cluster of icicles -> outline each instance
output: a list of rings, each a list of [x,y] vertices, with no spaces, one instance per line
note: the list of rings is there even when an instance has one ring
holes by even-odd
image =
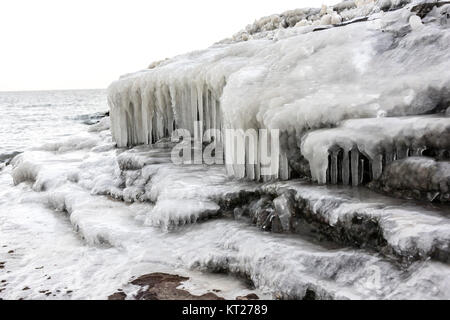
[[[148,87],[142,88],[136,85],[131,85],[127,94],[117,90],[114,94],[109,96],[108,100],[111,110],[112,125],[111,129],[118,146],[122,147],[143,144],[151,144],[165,137],[170,137],[175,129],[180,128],[189,130],[193,136],[195,120],[204,124],[204,130],[215,129],[220,129],[222,125],[219,97],[215,92],[209,89],[206,85],[202,88],[187,85],[182,88],[164,85],[157,89]]]
[[[112,93],[108,97],[108,102],[110,106],[111,124],[111,131],[119,147],[124,147],[142,144],[152,144],[163,138],[172,137],[173,131],[179,128],[186,129],[191,133],[191,137],[198,135],[202,143],[220,143],[225,152],[231,152],[225,148],[226,130],[224,126],[222,111],[220,105],[220,93],[205,85],[199,87],[194,85],[187,85],[179,87],[163,85],[157,89],[147,85],[143,88],[139,86],[139,78],[133,82],[119,82],[112,85],[123,85],[128,86],[126,91],[109,88]],[[239,179],[243,178],[267,181],[275,179],[289,180],[290,170],[286,153],[277,149],[270,150],[270,132],[264,137],[269,143],[267,152],[272,165],[271,174],[264,174],[264,167],[268,167],[267,163],[260,161],[261,148],[259,131],[255,130],[255,135],[251,137],[254,143],[252,147],[249,143],[249,137],[247,132],[236,132],[237,135],[241,134],[245,142],[242,149],[238,149],[239,145],[234,139],[230,142],[234,151],[231,158],[224,154],[224,161],[229,175]],[[236,163],[239,152],[245,160],[245,164]],[[196,122],[202,124],[202,128],[195,127]]]

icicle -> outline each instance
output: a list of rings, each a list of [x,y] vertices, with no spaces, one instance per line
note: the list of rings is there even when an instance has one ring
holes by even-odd
[[[398,160],[406,158],[408,155],[408,151],[407,147],[403,144],[402,145],[398,145],[396,149],[396,159]]]
[[[124,147],[128,145],[128,139],[127,120],[126,112],[124,109],[120,109],[118,117],[119,121],[119,126],[120,138],[117,143],[119,147]]]
[[[338,150],[335,150],[331,152],[330,174],[330,178],[331,184],[337,184],[338,178],[338,166],[337,168],[338,163],[337,159],[338,155]]]
[[[352,181],[352,185],[354,186],[358,186],[359,182],[359,175],[358,177],[359,171],[359,152],[357,148],[356,147],[352,149],[350,153],[352,154],[350,155],[351,161],[351,167]]]
[[[205,85],[203,89],[203,95],[204,95],[203,99],[204,103],[204,118],[205,126],[206,138],[205,136],[206,141],[210,142],[211,141],[211,137],[209,133],[209,129],[212,129],[211,125],[210,110],[210,106],[209,91],[206,85]]]
[[[193,147],[194,157],[194,164],[202,164],[202,123],[199,121],[195,121],[194,130],[194,143]]]
[[[374,180],[378,180],[382,173],[382,164],[383,158],[382,154],[376,154],[372,160],[372,175]]]
[[[198,98],[197,90],[195,85],[191,85],[190,88],[190,103],[189,103],[191,114],[191,123],[192,121],[191,128],[191,135],[193,135],[195,131],[194,124],[198,119],[198,115],[197,96]]]
[[[144,145],[145,144],[149,144],[148,137],[148,119],[149,115],[148,108],[148,95],[142,91],[141,96],[141,112],[142,116],[141,121],[143,140]]]
[[[216,125],[217,122],[216,117],[216,110],[217,112],[216,103],[216,99],[212,96],[212,92],[210,98],[211,116],[211,127],[214,129],[219,129]]]
[[[350,165],[349,157],[349,153],[348,151],[344,149],[343,153],[342,166],[342,182],[344,185],[348,185],[349,183],[350,173],[349,169]]]
[[[392,150],[386,150],[385,157],[385,164],[387,165],[391,163],[394,159],[394,154]]]
[[[216,106],[216,119],[215,128],[221,130],[222,124],[221,126],[222,119],[221,121],[222,115],[220,107],[220,101],[218,100],[217,99],[215,104]],[[222,139],[220,135],[218,137],[218,141],[221,141]]]
[[[233,148],[232,141],[230,141],[230,137],[226,134],[225,137],[224,142],[224,147],[225,165],[226,171],[228,176],[233,176],[235,175],[233,163],[233,151],[232,153]],[[214,139],[216,139],[215,136]]]
[[[261,143],[259,131],[256,131],[256,143],[254,151],[255,151],[255,159],[254,180],[256,181],[260,181],[261,177],[261,167],[260,160],[261,162],[260,155],[260,145]]]
[[[148,114],[147,124],[148,130],[148,140],[150,144],[152,144],[156,138],[155,133],[154,119],[155,115],[155,99],[153,90],[151,90],[148,94],[148,108],[147,106]]]
[[[201,126],[201,130],[204,130],[204,113],[203,90],[203,86],[201,85],[196,87],[197,95],[197,102],[198,114],[199,118],[198,121],[200,121]]]
[[[255,143],[250,141],[251,140],[246,140],[245,143],[245,164],[246,162],[245,168],[245,172],[246,178],[250,180],[254,180],[255,178],[255,166],[253,162],[254,162],[255,154],[254,147]]]
[[[288,180],[289,178],[289,166],[287,156],[285,152],[280,152],[279,169],[279,178],[282,180]]]
[[[363,184],[364,180],[364,172],[365,160],[361,158],[360,157],[360,162],[358,170],[359,184]]]

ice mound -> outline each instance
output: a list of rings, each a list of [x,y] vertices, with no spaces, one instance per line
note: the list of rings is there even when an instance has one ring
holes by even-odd
[[[395,161],[387,167],[378,181],[370,184],[369,186],[377,190],[381,190],[388,194],[399,194],[400,196],[419,199],[438,200],[441,202],[450,202],[450,161],[435,161],[434,159],[425,157],[411,157],[399,161]]]
[[[190,166],[180,166],[173,164],[170,160],[170,147],[141,146],[124,151],[107,161],[102,157],[96,160],[87,161],[83,164],[84,170],[79,177],[78,184],[90,189],[92,194],[105,195],[131,203],[151,202],[155,205],[144,213],[144,223],[167,230],[181,225],[188,224],[217,215],[220,208],[215,201],[220,196],[229,192],[235,192],[243,188],[251,189],[256,187],[250,184],[232,182],[227,176],[223,166],[206,166],[202,165]]]
[[[393,161],[415,155],[419,156],[430,151],[436,157],[449,158],[448,152],[450,148],[450,118],[438,118],[431,116],[423,116],[421,117],[394,117],[351,120],[345,121],[337,128],[312,131],[305,136],[302,143],[302,153],[309,161],[313,179],[321,183],[329,182],[334,184],[338,183],[349,184],[350,175],[353,179],[352,184],[357,186],[364,178],[368,180],[379,179],[383,170],[383,166],[388,165]],[[368,177],[363,177],[365,169],[369,170]]]
[[[110,121],[109,117],[103,117],[98,123],[94,124],[89,127],[88,132],[98,132],[108,130],[110,129]]]
[[[194,133],[194,121],[200,121],[203,131],[210,129],[280,129],[281,153],[273,159],[279,172],[269,178],[288,179],[294,173],[301,176],[310,170],[312,179],[321,183],[340,183],[358,185],[379,178],[385,167],[393,160],[438,148],[439,153],[448,150],[448,119],[445,114],[450,102],[450,57],[449,6],[446,2],[410,1],[346,1],[331,8],[297,10],[280,15],[262,18],[233,40],[221,42],[206,49],[167,59],[146,70],[123,76],[108,88],[108,101],[111,112],[111,130],[118,147],[153,143],[164,137],[170,137],[174,129],[181,128]],[[255,149],[238,145],[233,140],[225,151],[225,160],[233,149],[247,160],[246,166],[226,166],[228,175],[238,178],[260,180],[259,146]],[[225,136],[218,136],[219,140],[227,142]],[[249,162],[252,157],[257,159],[256,164]],[[211,139],[206,135],[204,143]]]
[[[28,181],[34,183],[36,180],[40,167],[36,164],[26,160],[26,159],[21,155],[13,159],[12,163],[13,168],[12,175],[14,184],[18,184],[22,182]]]
[[[447,216],[448,207],[444,205],[440,208],[430,208],[423,206],[415,206],[411,203],[379,195],[364,189],[350,189],[325,186],[315,186],[304,182],[292,180],[293,181],[269,183],[262,186],[262,194],[270,195],[274,205],[275,216],[285,215],[287,220],[287,231],[301,233],[310,227],[317,233],[338,243],[353,245],[359,247],[368,247],[387,254],[393,254],[406,262],[418,259],[425,259],[431,256],[435,259],[448,262],[450,258],[450,222]],[[277,200],[282,206],[277,208]]]
[[[147,215],[146,224],[160,227],[166,230],[173,228],[175,226],[180,226],[186,224],[194,223],[205,217],[210,217],[218,213],[220,207],[215,203],[211,201],[206,201],[186,199],[182,200],[168,199],[166,200],[158,200],[151,212]]]
[[[57,142],[47,143],[43,145],[38,149],[47,151],[60,152],[66,152],[75,150],[86,149],[90,149],[94,147],[99,143],[99,138],[87,135],[85,136],[79,136],[67,139],[68,140]]]

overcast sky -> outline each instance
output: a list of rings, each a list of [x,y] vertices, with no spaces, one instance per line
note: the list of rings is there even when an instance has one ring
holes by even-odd
[[[262,0],[256,1],[234,0],[219,1],[211,0],[164,0],[158,1],[124,0],[0,0],[0,91],[21,90],[104,88],[122,74],[145,68],[153,61],[162,59],[192,50],[205,48],[217,41],[230,36],[258,18],[267,15],[301,7],[320,7],[322,3],[333,4],[339,0]]]

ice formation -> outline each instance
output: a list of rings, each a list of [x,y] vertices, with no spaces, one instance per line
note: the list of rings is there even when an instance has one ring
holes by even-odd
[[[87,131],[54,143],[49,147],[48,143],[18,155],[0,173],[0,241],[9,245],[0,254],[7,261],[5,278],[9,284],[0,294],[0,298],[46,298],[47,289],[54,293],[48,298],[103,298],[129,282],[131,277],[154,271],[175,272],[192,277],[194,282],[223,290],[224,297],[234,299],[236,292],[249,291],[233,275],[241,275],[252,282],[260,297],[334,299],[399,299],[449,298],[450,222],[445,204],[427,205],[380,195],[366,188],[316,185],[301,179],[261,183],[229,179],[223,165],[180,165],[172,163],[169,157],[172,145],[166,141],[129,148],[112,148],[110,131],[91,125]],[[413,156],[387,165],[379,182],[381,188],[401,189],[407,186],[418,190],[428,183],[439,189],[445,180],[446,162],[423,156]],[[419,166],[424,175],[403,180],[390,179],[407,173]],[[94,277],[98,280],[86,287],[85,278]],[[75,141],[92,141],[92,145],[82,147]],[[133,287],[125,287],[126,294],[133,295]],[[24,282],[32,289],[22,291]],[[406,141],[409,131],[401,131]],[[18,253],[6,253],[11,247]],[[52,278],[42,281],[43,275],[48,275]],[[208,272],[199,277],[198,270]],[[218,270],[229,275],[218,275]]]
[[[62,290],[64,281],[71,279],[75,298],[102,297],[144,270],[175,271],[192,275],[194,270],[223,271],[247,277],[260,290],[280,298],[392,298],[450,298],[450,223],[447,204],[396,199],[392,196],[450,202],[450,61],[449,2],[348,0],[329,8],[295,10],[261,19],[232,37],[205,49],[154,63],[146,70],[124,76],[110,86],[108,93],[111,120],[104,118],[84,132],[57,142],[53,140],[17,156],[0,171],[0,218],[2,242],[23,243],[6,277],[11,285],[0,297],[42,297],[42,276],[34,268],[45,262],[45,272],[51,269],[53,291]],[[196,122],[206,129],[253,129],[260,141],[260,129],[279,129],[280,152],[276,160],[279,172],[262,179],[260,163],[240,165],[179,165],[171,162],[171,135],[175,129],[188,129],[194,137]],[[255,149],[227,140],[227,136],[206,134],[203,141],[227,142],[246,159],[259,158],[260,143]],[[85,285],[86,277],[96,277],[95,291]],[[25,279],[34,285],[28,293],[20,289]],[[215,283],[217,275],[209,275],[204,282]],[[361,187],[349,187],[363,184],[383,194]],[[234,281],[229,285],[242,290]],[[225,159],[231,149],[225,148]]]
[[[224,271],[249,278],[258,289],[280,298],[299,298],[312,295],[314,299],[449,298],[449,262],[450,220],[439,211],[379,195],[367,189],[320,186],[298,180],[260,184],[228,180],[223,166],[181,166],[171,163],[168,157],[170,146],[138,146],[127,150],[99,148],[110,143],[108,137],[89,150],[76,148],[71,139],[58,143],[72,148],[65,152],[33,150],[17,157],[7,169],[15,176],[25,175],[27,166],[35,168],[30,184],[25,181],[12,191],[2,189],[1,194],[15,202],[14,228],[6,228],[2,236],[16,238],[22,235],[23,220],[35,219],[38,223],[23,231],[40,239],[36,249],[46,253],[42,261],[42,254],[31,257],[34,264],[48,262],[45,273],[51,268],[55,290],[68,278],[66,273],[78,268],[76,279],[92,272],[109,284],[95,287],[100,291],[90,292],[79,283],[69,285],[77,288],[74,297],[101,297],[105,290],[113,290],[131,274],[154,268],[163,261],[165,269]],[[45,212],[45,207],[62,214],[89,246],[76,247],[65,228],[57,232],[63,243],[58,249],[64,257],[70,256],[63,247],[80,257],[89,257],[88,261],[56,258],[48,252],[54,237],[48,234],[48,216],[58,231],[62,222],[53,222],[56,216]],[[246,218],[245,211],[255,211],[255,218],[260,219],[273,233],[261,233],[241,220]],[[32,297],[39,297],[38,289],[44,286],[27,270],[27,280],[34,285]],[[309,224],[318,235],[324,234],[333,241],[317,241],[304,230]],[[20,285],[21,273],[14,271],[8,281]],[[229,208],[237,221],[222,218]],[[89,263],[96,262],[107,265],[106,269],[96,269]],[[204,223],[188,224],[205,218],[216,218]],[[273,234],[281,231],[293,232],[296,236]],[[161,231],[171,226],[176,227],[169,234]],[[7,291],[5,297],[12,297],[15,291]],[[278,219],[280,230],[275,230],[275,223]],[[30,215],[30,207],[39,209]],[[114,261],[114,269],[106,261]],[[0,202],[0,209],[9,203]],[[124,201],[112,201],[108,196]]]
[[[175,128],[185,128],[194,134],[194,121],[200,121],[204,129],[280,129],[281,150],[276,166],[280,172],[270,178],[288,179],[295,169],[296,158],[306,159],[312,180],[322,183],[357,185],[378,179],[387,165],[408,156],[433,155],[440,161],[448,161],[450,145],[450,119],[445,113],[450,104],[450,19],[450,5],[446,2],[414,1],[362,0],[358,1],[345,1],[333,7],[296,10],[260,19],[239,33],[206,49],[178,56],[155,64],[152,68],[124,76],[110,86],[108,99],[111,111],[112,133],[119,147],[153,143],[161,138],[170,136]],[[227,166],[228,174],[240,178],[260,180],[260,155],[258,149],[235,145],[230,146],[247,159],[256,157],[256,163],[247,162],[246,167]],[[231,151],[225,148],[225,160]]]

